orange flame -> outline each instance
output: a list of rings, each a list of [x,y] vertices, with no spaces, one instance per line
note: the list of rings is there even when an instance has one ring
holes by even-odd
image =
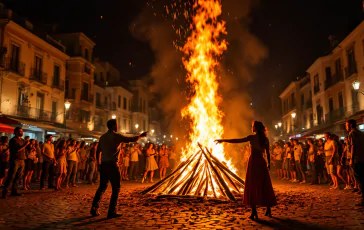
[[[227,159],[224,153],[223,145],[215,145],[214,140],[222,137],[224,130],[222,124],[223,113],[219,109],[222,99],[218,94],[218,86],[216,68],[219,64],[218,59],[227,48],[227,42],[219,37],[220,35],[227,34],[224,21],[219,21],[218,18],[222,12],[222,7],[219,0],[197,0],[194,6],[195,16],[193,17],[192,30],[191,34],[182,50],[189,57],[183,60],[184,65],[188,73],[187,80],[193,90],[189,105],[182,110],[182,117],[191,119],[191,131],[189,134],[189,141],[182,152],[182,160],[184,160],[192,154],[198,153],[199,149],[197,142],[212,150],[212,154],[227,165],[230,170],[234,172],[236,171],[232,164],[230,159]]]

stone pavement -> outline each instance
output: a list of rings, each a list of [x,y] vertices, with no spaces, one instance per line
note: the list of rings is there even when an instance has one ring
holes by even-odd
[[[40,191],[36,190],[26,191],[24,197],[10,197],[6,200],[0,200],[0,229],[64,229],[167,229],[288,229],[292,230],[299,229],[364,229],[364,209],[354,207],[357,196],[348,191],[340,190],[329,190],[327,185],[305,185],[275,180],[274,185],[279,204],[272,209],[273,218],[264,217],[264,208],[258,208],[259,221],[253,221],[249,219],[250,209],[242,206],[240,202],[236,203],[226,202],[187,200],[188,201],[166,200],[157,201],[150,195],[145,196],[139,195],[140,190],[151,184],[143,184],[136,182],[123,182],[119,201],[118,210],[124,216],[114,219],[105,219],[111,191],[111,187],[107,190],[101,204],[102,215],[98,217],[90,217],[89,212],[92,199],[97,186],[82,184],[78,187],[58,192],[51,190]]]

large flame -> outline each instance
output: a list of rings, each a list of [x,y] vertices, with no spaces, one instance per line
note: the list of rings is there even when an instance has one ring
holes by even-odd
[[[223,34],[227,34],[224,21],[219,21],[218,18],[222,12],[222,7],[219,0],[196,0],[194,7],[195,14],[193,17],[192,30],[191,34],[182,50],[188,58],[183,60],[184,65],[188,73],[187,77],[187,81],[191,86],[192,94],[189,105],[182,110],[182,117],[191,119],[191,131],[189,134],[189,140],[182,152],[182,160],[184,160],[192,154],[196,153],[200,150],[197,144],[199,143],[211,150],[213,155],[226,164],[231,171],[236,171],[231,162],[225,155],[223,145],[215,145],[214,140],[222,137],[224,130],[222,124],[223,113],[219,110],[219,106],[222,100],[218,93],[218,86],[216,68],[219,64],[218,59],[227,48],[227,42],[219,37]]]

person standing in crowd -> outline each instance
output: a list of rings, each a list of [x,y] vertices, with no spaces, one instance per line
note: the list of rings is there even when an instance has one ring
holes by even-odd
[[[331,177],[332,178],[333,186],[329,189],[339,189],[338,180],[335,174],[335,170],[337,163],[338,162],[335,162],[336,157],[335,156],[337,152],[337,147],[333,139],[332,140],[332,136],[330,133],[326,133],[325,132],[324,137],[326,140],[324,147],[325,154],[326,160],[326,168],[328,173]]]
[[[283,150],[277,141],[276,143],[275,141],[274,146],[273,152],[272,154],[274,158],[276,171],[278,178],[283,178],[282,162],[282,158]]]
[[[293,149],[295,162],[296,172],[301,176],[302,180],[301,184],[302,183],[306,183],[306,177],[304,171],[303,172],[301,161],[303,153],[302,147],[299,143],[297,139],[294,139],[293,141],[294,145]]]
[[[93,185],[93,182],[95,170],[98,164],[97,165],[97,160],[96,153],[98,145],[98,142],[95,142],[91,144],[90,148],[90,152],[88,160],[88,165],[87,179],[89,184]]]
[[[131,148],[130,165],[130,172],[129,176],[132,180],[136,180],[137,179],[137,175],[139,166],[139,156],[142,154],[140,150],[139,151],[139,147],[138,143],[135,143],[133,147]]]
[[[67,162],[66,158],[67,150],[67,145],[65,140],[61,140],[58,144],[55,152],[56,160],[57,163],[56,168],[57,177],[56,182],[56,186],[55,190],[60,191],[58,190],[62,190],[61,185],[62,181],[65,179],[67,172]]]
[[[318,184],[318,180],[317,175],[315,163],[316,161],[316,148],[312,139],[309,139],[307,142],[309,146],[307,154],[308,155],[307,159],[307,163],[310,167],[311,172],[313,180],[312,178],[312,180],[311,185]]]
[[[122,180],[129,180],[128,175],[128,171],[130,160],[130,147],[128,146],[127,145],[124,149],[124,151],[122,159],[122,169],[121,174]]]
[[[283,167],[282,165],[283,171],[283,176],[284,174],[283,180],[289,180],[290,171],[289,168],[289,159],[287,158],[288,154],[287,150],[289,141],[288,143],[284,144],[283,153],[284,151],[283,158]]]
[[[0,140],[0,187],[1,189],[4,185],[3,186],[3,181],[6,180],[8,172],[9,167],[10,153],[8,143],[8,137],[6,136],[2,136]]]
[[[84,180],[84,175],[86,167],[87,155],[86,146],[86,142],[84,141],[82,141],[80,145],[79,154],[80,160],[79,158],[78,167],[79,179],[82,180]]]
[[[154,157],[154,156],[158,154],[155,151],[153,147],[154,146],[153,143],[150,143],[146,151],[146,160],[145,171],[142,180],[142,184],[146,180],[148,172],[150,172],[150,182],[153,182],[154,170],[158,169],[158,166]]]
[[[40,183],[40,189],[43,190],[45,189],[44,182],[47,176],[48,176],[48,188],[54,189],[56,187],[53,185],[54,179],[54,173],[55,169],[54,166],[56,162],[55,160],[54,151],[54,146],[52,143],[53,136],[51,135],[46,135],[46,141],[43,145],[42,151],[43,161],[41,178]]]
[[[346,129],[348,132],[348,149],[350,152],[352,157],[350,161],[350,165],[352,166],[354,170],[354,174],[360,189],[361,189],[361,193],[358,193],[362,196],[361,197],[360,201],[355,205],[358,206],[364,206],[364,194],[363,190],[364,182],[364,134],[360,131],[357,129],[357,125],[355,120],[348,120],[345,125]]]
[[[323,140],[321,139],[320,138],[317,142],[317,155],[315,160],[316,162],[316,170],[318,177],[318,184],[321,184],[321,178],[324,178],[326,182],[328,182],[328,178],[327,171],[325,168],[325,157]]]
[[[77,153],[78,149],[77,146],[77,142],[76,140],[72,140],[71,144],[68,146],[67,153],[67,166],[68,164],[67,171],[66,184],[66,188],[69,188],[70,179],[73,187],[77,187],[76,182],[77,166],[78,158]]]
[[[343,160],[342,155],[344,155],[343,152],[344,151],[343,144],[344,143],[340,142],[339,138],[337,135],[333,135],[333,139],[337,148],[337,151],[335,155],[335,162],[337,162],[337,170],[336,168],[337,177],[341,179],[344,183],[346,185],[345,188],[349,187],[348,186],[348,183],[342,173],[343,173],[344,166],[345,162],[341,160]]]
[[[2,192],[2,198],[6,199],[8,195],[8,190],[11,185],[11,195],[16,196],[22,196],[22,194],[18,193],[17,188],[19,180],[22,178],[24,172],[26,156],[25,149],[29,145],[29,141],[26,141],[22,138],[23,134],[23,129],[17,126],[14,130],[14,137],[10,140],[9,144],[10,154],[10,165],[7,177],[4,184],[4,188]]]
[[[35,181],[37,182],[40,181],[42,170],[43,157],[41,152],[42,146],[42,142],[38,142],[37,139],[35,145],[36,151],[36,155],[38,159],[38,161],[36,165],[35,177]]]
[[[265,133],[266,129],[262,122],[254,121],[252,127],[254,134],[241,139],[223,139],[215,140],[216,143],[237,143],[250,142],[252,149],[251,155],[249,161],[247,173],[245,183],[244,193],[243,204],[251,206],[252,210],[251,216],[248,218],[253,219],[258,219],[258,215],[257,213],[256,206],[263,206],[267,207],[266,212],[266,216],[272,217],[271,212],[271,207],[277,205],[276,199],[272,185],[269,173],[270,167],[270,156],[269,141]],[[264,161],[263,155],[264,151],[266,153],[268,162]]]
[[[29,190],[30,188],[30,184],[33,173],[38,160],[36,156],[35,140],[31,138],[30,142],[31,143],[27,146],[26,151],[27,158],[25,162],[26,163],[24,176],[23,181],[23,189],[25,190]]]
[[[167,150],[166,145],[163,144],[160,149],[159,152],[160,161],[159,159],[160,176],[160,180],[163,180],[165,178],[167,169],[169,167],[168,152],[168,148]]]
[[[116,213],[116,207],[119,194],[120,190],[120,173],[119,169],[117,165],[119,156],[118,149],[121,143],[137,142],[141,138],[147,136],[147,131],[138,136],[132,137],[126,137],[118,133],[117,132],[118,128],[117,119],[112,119],[107,122],[108,131],[100,137],[97,153],[98,158],[102,152],[101,158],[100,173],[100,182],[99,187],[96,192],[94,199],[92,203],[92,207],[90,212],[92,216],[99,216],[100,214],[98,210],[100,201],[107,188],[109,182],[111,182],[112,189],[112,193],[110,201],[109,209],[107,217],[112,218],[119,217],[120,215]]]
[[[341,159],[341,163],[343,166],[344,171],[347,177],[347,186],[343,189],[346,190],[351,190],[354,188],[350,185],[353,183],[354,185],[355,181],[352,179],[352,175],[353,175],[350,169],[351,169],[350,165],[351,155],[350,151],[348,151],[347,145],[348,145],[347,141],[347,137],[345,137],[344,140],[343,149],[343,153]]]

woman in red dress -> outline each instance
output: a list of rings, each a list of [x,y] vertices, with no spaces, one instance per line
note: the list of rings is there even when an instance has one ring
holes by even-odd
[[[251,206],[252,210],[251,214],[250,219],[257,219],[258,217],[256,209],[256,206],[263,206],[267,207],[265,215],[271,217],[271,207],[277,205],[276,199],[270,178],[269,172],[270,168],[270,154],[269,141],[265,133],[266,129],[262,122],[257,121],[253,121],[252,129],[254,134],[241,139],[222,139],[216,140],[216,143],[221,143],[225,142],[230,143],[237,143],[250,142],[252,152],[249,159],[246,176],[244,194],[243,200],[243,204]],[[267,155],[268,165],[263,156],[265,151]]]

